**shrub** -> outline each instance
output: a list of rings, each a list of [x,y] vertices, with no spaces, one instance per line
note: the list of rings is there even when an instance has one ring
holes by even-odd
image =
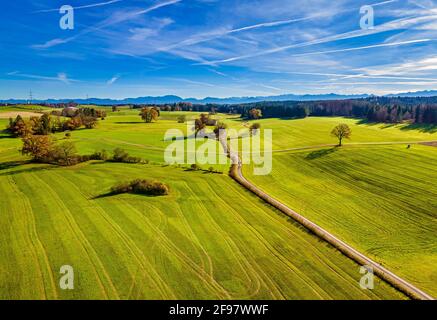
[[[115,194],[130,193],[148,195],[158,196],[167,195],[169,192],[169,187],[165,184],[159,181],[145,180],[136,179],[130,182],[121,183],[111,188],[111,194]]]
[[[90,116],[83,116],[81,119],[82,124],[84,125],[86,129],[92,129],[96,127],[97,123],[97,118]]]
[[[197,164],[193,164],[189,167],[193,170],[199,170],[200,168]]]
[[[50,155],[49,161],[51,161],[59,165],[64,166],[69,166],[74,165],[80,162],[82,157],[78,156],[76,153],[76,149],[73,143],[71,142],[63,142],[62,144],[56,145],[50,153],[49,155]]]
[[[128,156],[125,161],[127,163],[141,163],[142,161],[143,160],[139,157]]]
[[[134,157],[129,155],[125,150],[120,148],[116,148],[113,152],[113,156],[110,161],[114,162],[125,163],[141,163],[142,161],[143,160],[139,157]]]
[[[184,115],[180,115],[178,118],[178,123],[185,123],[186,121],[186,116]]]
[[[103,149],[104,150],[94,152],[94,153],[90,155],[90,160],[101,160],[105,161],[108,160],[109,157],[107,151]]]
[[[129,155],[125,150],[120,148],[117,148],[113,150],[113,154],[112,161],[115,162],[126,162],[126,161],[129,156]]]

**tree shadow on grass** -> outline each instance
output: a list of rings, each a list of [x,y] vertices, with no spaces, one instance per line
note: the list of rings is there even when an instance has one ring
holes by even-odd
[[[129,121],[131,122],[127,121],[124,122],[122,121],[118,122],[113,122],[116,124],[143,124],[146,122],[142,121]]]
[[[400,125],[400,123],[389,123],[373,121],[369,121],[368,119],[360,119],[357,123],[358,125],[362,125],[373,126],[381,125],[381,129],[384,129],[397,126],[398,125]]]
[[[108,192],[106,193],[92,197],[91,200],[103,199],[106,198],[122,195],[137,195],[149,198],[161,197],[161,195],[139,194],[141,193],[128,192],[118,193]]]
[[[318,150],[312,152],[308,154],[305,158],[307,160],[314,160],[328,155],[338,150],[337,146],[336,148],[335,146],[334,148]]]
[[[6,162],[0,163],[0,171],[9,169],[23,165],[29,163],[28,161],[8,161]]]
[[[46,170],[50,170],[58,168],[57,166],[51,165],[46,165],[44,166],[28,168],[24,168],[12,171],[11,171],[0,173],[0,176],[9,176],[22,173],[32,173]],[[8,168],[4,168],[1,170],[5,170],[11,168],[17,167],[21,165],[31,163],[29,162],[25,162],[17,165],[13,165],[13,164]]]
[[[393,127],[400,126],[400,130],[404,131],[411,130],[415,130],[419,132],[426,133],[437,133],[437,125],[435,124],[425,124],[415,123],[404,125],[402,125],[406,123],[392,123],[374,122],[370,122],[370,121],[366,119],[362,119],[357,122],[358,125],[363,125],[372,126],[381,125],[381,129],[391,128]]]
[[[437,125],[433,124],[410,124],[408,125],[403,127],[400,129],[404,131],[411,130],[416,130],[420,132],[427,133],[437,133]]]

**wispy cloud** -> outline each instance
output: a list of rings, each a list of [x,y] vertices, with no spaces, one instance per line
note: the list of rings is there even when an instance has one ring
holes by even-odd
[[[95,25],[87,28],[82,31],[75,36],[67,38],[62,39],[58,38],[50,40],[42,44],[33,45],[32,47],[36,49],[45,49],[70,42],[82,36],[99,30],[117,24],[127,21],[136,17],[159,9],[168,6],[176,4],[183,0],[171,0],[164,2],[158,3],[154,5],[142,10],[130,11],[118,11],[114,14]]]
[[[422,22],[431,21],[437,18],[437,15],[428,15],[421,17],[411,17],[393,20],[372,29],[361,29],[343,33],[336,34],[321,38],[301,43],[278,47],[249,54],[242,55],[220,60],[210,61],[203,64],[216,65],[256,57],[267,55],[284,51],[295,48],[301,48],[314,45],[330,43],[341,40],[352,39],[381,33],[389,31],[408,28],[418,23]]]
[[[111,1],[96,3],[87,5],[72,7],[76,10],[90,8],[99,7],[108,5],[116,3],[123,1],[124,0],[111,0]],[[59,10],[59,8],[56,8],[54,9],[39,10],[34,12],[35,13],[41,13],[54,12],[58,12]]]
[[[414,40],[398,42],[386,43],[372,45],[356,47],[340,49],[332,50],[320,51],[303,53],[301,54],[293,54],[290,56],[304,56],[315,55],[326,54],[344,52],[354,51],[385,47],[408,45],[433,41],[437,41],[433,39],[417,39],[419,40]]]
[[[107,85],[111,85],[115,83],[120,77],[119,75],[116,75],[114,76],[110,79],[107,81]]]
[[[312,15],[305,17],[300,18],[267,22],[256,24],[250,25],[243,27],[231,29],[224,29],[196,35],[184,40],[166,47],[160,48],[159,51],[167,51],[172,49],[206,42],[226,36],[242,32],[247,31],[263,28],[277,27],[313,19],[318,18],[329,15],[330,13],[323,12],[321,13]]]
[[[68,78],[67,74],[62,72],[59,73],[55,76],[48,76],[38,75],[32,74],[22,73],[18,71],[15,71],[7,74],[10,76],[13,76],[26,78],[39,80],[58,81],[62,82],[66,84],[70,84],[72,82],[81,82],[78,80]]]

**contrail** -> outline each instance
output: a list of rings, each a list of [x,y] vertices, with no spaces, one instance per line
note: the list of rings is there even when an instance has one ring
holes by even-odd
[[[420,39],[416,40],[404,41],[400,42],[386,43],[373,45],[357,47],[341,49],[324,51],[313,52],[297,54],[293,54],[290,56],[302,56],[313,55],[324,54],[333,53],[344,52],[360,50],[383,47],[395,46],[406,45],[410,44],[427,42],[434,41],[436,41],[432,39]]]
[[[302,43],[289,45],[270,49],[250,54],[243,55],[221,60],[212,61],[199,64],[212,65],[219,64],[266,55],[276,53],[295,48],[300,48],[320,44],[328,43],[336,41],[356,38],[380,33],[407,27],[408,26],[424,20],[434,19],[437,15],[429,15],[431,16],[418,17],[410,17],[394,20],[387,22],[375,29],[350,31],[345,33],[337,34]]]
[[[72,7],[76,10],[80,9],[91,8],[96,7],[103,6],[119,2],[124,1],[122,0],[112,0],[110,1],[104,2],[92,4],[75,7]],[[36,11],[33,13],[42,13],[51,12],[55,12],[59,11],[59,8],[55,8],[57,9],[49,9]]]
[[[292,19],[275,21],[256,24],[224,31],[220,31],[215,33],[205,34],[199,34],[174,44],[159,49],[158,51],[166,51],[183,46],[193,45],[210,41],[216,39],[221,38],[225,36],[250,30],[280,26],[291,24],[297,22],[301,22],[318,18],[323,17],[327,15],[327,13],[321,13],[317,14],[311,15],[304,17]],[[386,1],[370,4],[370,6],[380,6],[395,2],[398,2],[398,0],[389,0]],[[356,8],[352,9],[340,10],[339,13],[344,13],[356,10]]]

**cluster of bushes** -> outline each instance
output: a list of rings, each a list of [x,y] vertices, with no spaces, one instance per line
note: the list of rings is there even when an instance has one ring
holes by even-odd
[[[222,174],[224,172],[214,169],[213,167],[209,167],[208,170],[204,170],[203,168],[196,164],[192,164],[190,167],[190,170],[195,171],[202,171],[212,173]]]
[[[187,119],[185,115],[179,115],[177,119],[178,123],[185,123]]]
[[[96,151],[95,153],[88,155],[81,155],[77,154],[75,146],[71,141],[65,141],[59,144],[54,141],[51,136],[43,135],[28,135],[22,138],[23,144],[21,151],[23,155],[27,155],[31,157],[33,162],[53,164],[64,166],[69,166],[92,160],[96,160],[127,163],[148,163],[139,157],[131,157],[125,150],[116,147],[111,158],[106,150]]]
[[[27,135],[48,135],[57,132],[72,131],[82,127],[82,126],[89,130],[96,126],[98,121],[96,117],[82,113],[66,120],[62,121],[60,116],[54,118],[48,114],[44,113],[41,117],[32,117],[28,120],[24,120],[19,114],[15,119],[10,118],[6,131],[17,137],[24,137]]]
[[[162,182],[149,180],[143,180],[137,179],[130,182],[122,183],[115,186],[111,188],[111,195],[126,193],[130,193],[157,196],[168,195],[170,190],[168,186]]]
[[[114,149],[112,158],[111,158],[108,160],[112,162],[125,163],[140,163],[144,161],[139,157],[135,157],[131,156],[124,150],[120,148],[115,148],[117,149]]]
[[[82,158],[76,152],[75,145],[71,142],[64,142],[60,144],[56,144],[50,136],[40,135],[28,135],[23,138],[23,146],[21,150],[22,154],[31,156],[34,162],[55,164],[64,166],[68,166],[76,164],[82,161]]]

